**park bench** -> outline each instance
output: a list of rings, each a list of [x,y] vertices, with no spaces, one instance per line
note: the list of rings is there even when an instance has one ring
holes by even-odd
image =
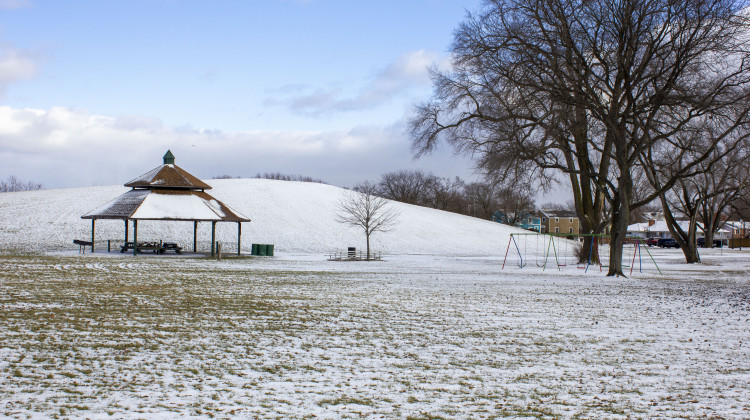
[[[181,253],[182,248],[176,243],[172,242],[138,242],[138,252],[149,251],[153,251],[154,253],[163,254],[167,251],[173,251],[178,254],[182,254]],[[134,242],[126,242],[121,248],[121,254],[129,250],[133,250],[134,246],[135,246]]]
[[[173,251],[178,254],[181,254],[181,249],[182,249],[177,243],[169,242],[165,242],[162,244],[162,248],[161,253],[165,253],[167,251]]]
[[[84,253],[85,255],[85,247],[94,245],[93,244],[93,242],[89,241],[75,239],[73,242],[74,244],[79,245],[79,253]]]
[[[152,251],[155,253],[163,253],[162,248],[160,244],[156,242],[138,242],[138,252],[140,253],[144,251]],[[121,248],[121,254],[129,250],[133,250],[135,246],[135,242],[126,242]]]

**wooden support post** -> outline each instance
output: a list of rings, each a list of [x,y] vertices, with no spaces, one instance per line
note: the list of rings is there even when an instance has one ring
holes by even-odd
[[[129,231],[128,219],[126,219],[124,220],[125,228],[125,243],[129,242],[128,241],[129,234],[128,229]]]
[[[133,230],[134,240],[133,252],[134,256],[138,254],[138,248],[137,229],[137,220],[133,220],[133,224],[134,226]]]
[[[194,229],[193,248],[193,252],[196,253],[197,251],[197,231],[198,221],[194,221]]]
[[[212,221],[212,225],[211,242],[211,257],[215,256],[215,235],[216,221]]]
[[[97,219],[92,219],[92,223],[91,242],[91,251],[93,254],[94,250],[95,232],[95,220]]]
[[[238,222],[238,246],[237,255],[240,256],[241,254],[241,222]]]

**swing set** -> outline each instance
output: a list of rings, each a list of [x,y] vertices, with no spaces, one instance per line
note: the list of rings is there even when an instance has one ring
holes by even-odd
[[[504,259],[502,269],[504,269],[510,253],[518,255],[517,264],[519,268],[524,268],[532,257],[535,265],[545,271],[548,265],[556,265],[559,271],[569,265],[575,265],[580,269],[584,269],[586,273],[591,265],[598,265],[600,272],[609,266],[608,261],[603,261],[604,257],[609,255],[609,235],[599,234],[561,234],[521,233],[511,233]],[[627,237],[626,241],[634,244],[632,261],[629,267],[631,275],[638,255],[639,272],[643,273],[642,254],[643,248],[661,275],[662,274],[656,262],[646,246],[641,246],[641,238],[635,237]],[[581,262],[577,252],[579,239],[583,239],[583,243],[589,242],[589,254],[585,262]],[[597,248],[598,261],[594,261],[593,249]],[[515,252],[510,252],[513,243]],[[531,250],[531,257],[528,256]]]

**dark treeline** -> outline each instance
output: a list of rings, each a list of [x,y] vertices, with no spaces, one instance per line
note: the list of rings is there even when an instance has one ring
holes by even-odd
[[[385,198],[410,204],[463,214],[485,219],[491,219],[494,213],[499,210],[507,214],[515,214],[521,211],[533,212],[535,208],[533,200],[529,191],[517,190],[489,182],[473,182],[467,183],[458,177],[448,178],[438,176],[418,170],[402,170],[383,174],[374,184],[377,190],[377,194]]]
[[[329,184],[328,183],[320,179],[313,178],[308,176],[296,175],[282,174],[284,173],[275,172],[273,173],[260,173],[256,174],[253,178],[260,179],[266,179],[288,181],[305,182],[325,184]],[[241,177],[236,177],[228,175],[221,175],[213,177],[213,179],[228,179],[243,178]]]
[[[30,181],[24,181],[12,175],[7,178],[7,179],[0,181],[0,193],[5,192],[32,191],[40,190],[43,189],[42,184],[36,182]]]

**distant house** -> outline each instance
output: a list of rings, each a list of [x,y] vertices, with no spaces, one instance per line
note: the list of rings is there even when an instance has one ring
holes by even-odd
[[[649,222],[641,223],[636,223],[628,226],[628,235],[645,239],[653,238],[658,239],[667,238],[671,238],[672,236],[665,221],[650,220]],[[730,238],[732,234],[731,229],[721,228],[714,234],[714,238],[718,240],[724,240]],[[689,221],[688,220],[678,221],[678,223],[683,230],[687,232],[689,225]],[[699,238],[705,236],[702,229],[698,225],[696,236]]]
[[[562,234],[581,234],[581,228],[580,221],[575,213],[575,212],[567,210],[555,210],[543,209],[538,212],[537,216],[541,219],[541,233]]]
[[[746,238],[750,237],[750,222],[746,221],[727,221],[723,227],[725,229],[731,231],[731,238]]]
[[[541,218],[537,215],[527,212],[523,212],[517,219],[513,226],[532,231],[541,232],[542,227]],[[492,220],[496,222],[510,225],[509,220],[510,220],[504,212],[500,211],[496,211],[492,216]]]

